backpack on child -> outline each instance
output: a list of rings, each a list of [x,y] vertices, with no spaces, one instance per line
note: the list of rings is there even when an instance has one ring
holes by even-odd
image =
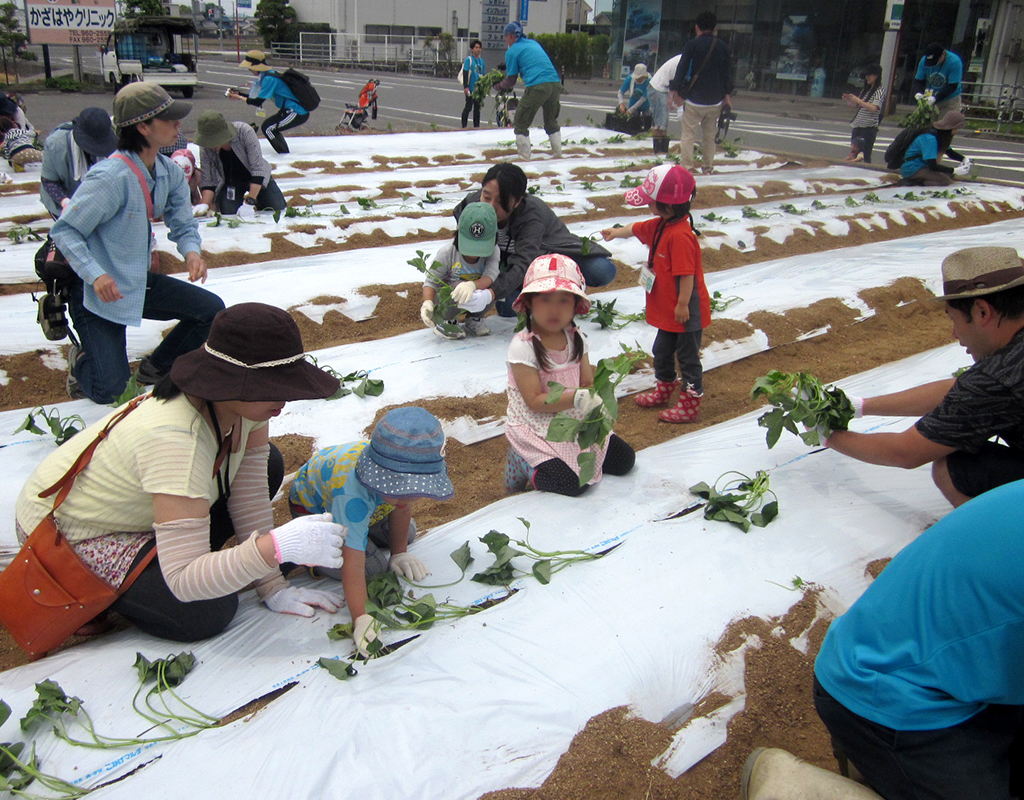
[[[292,68],[288,69],[279,75],[294,95],[299,104],[308,112],[312,112],[319,106],[321,99],[318,93],[306,75]]]
[[[907,151],[915,139],[920,135],[927,132],[928,128],[905,128],[899,133],[886,149],[884,156],[884,161],[888,169],[893,170],[898,170],[902,165]]]

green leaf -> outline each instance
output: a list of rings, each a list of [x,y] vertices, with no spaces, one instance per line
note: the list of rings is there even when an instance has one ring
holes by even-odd
[[[11,712],[11,708],[7,703],[0,699],[0,726],[1,728],[10,716]]]
[[[491,530],[489,533],[479,539],[487,547],[489,552],[496,554],[509,545],[510,537],[495,530]]]
[[[559,401],[566,390],[565,386],[557,382],[550,381],[547,382],[548,396],[545,401],[545,404],[552,404]]]
[[[689,487],[689,491],[705,499],[708,499],[713,489],[705,482],[700,482]]]
[[[576,439],[583,424],[581,421],[567,415],[563,412],[558,412],[550,422],[546,437],[548,441],[555,442],[565,442],[572,441]]]
[[[551,561],[548,559],[535,562],[532,572],[535,578],[543,585],[548,585],[551,580]]]
[[[777,501],[771,501],[763,506],[759,512],[755,512],[750,518],[752,523],[759,527],[765,527],[777,517],[779,512]]]
[[[281,216],[281,210],[276,208],[273,212],[273,218],[275,223],[279,223]]]
[[[594,477],[596,465],[596,455],[592,452],[581,452],[577,457],[577,461],[580,468],[579,481],[579,485],[583,486],[589,483]]]
[[[449,555],[457,566],[464,572],[473,561],[468,540],[460,547]]]
[[[328,638],[333,641],[337,641],[354,638],[353,632],[354,626],[352,622],[337,624],[330,628],[327,633]]]
[[[321,657],[317,662],[318,665],[338,680],[344,681],[358,674],[353,665],[345,661]]]

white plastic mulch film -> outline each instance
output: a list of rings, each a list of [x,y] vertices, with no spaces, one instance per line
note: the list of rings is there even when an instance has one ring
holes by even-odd
[[[865,465],[824,450],[812,450],[787,434],[770,452],[753,413],[640,452],[633,474],[607,478],[580,500],[533,492],[509,498],[430,532],[410,548],[432,568],[431,584],[448,583],[460,573],[448,555],[468,540],[476,560],[469,573],[490,563],[479,537],[494,529],[520,539],[531,522],[530,543],[541,550],[613,550],[600,561],[577,564],[556,574],[547,587],[528,577],[514,584],[515,594],[480,614],[436,625],[341,683],[315,664],[320,657],[349,658],[352,643],[327,640],[328,627],[348,619],[347,611],[306,619],[270,613],[248,592],[229,631],[211,641],[183,646],[124,631],[0,674],[0,696],[14,708],[0,741],[20,740],[16,722],[32,702],[35,682],[50,678],[85,702],[98,731],[117,736],[141,736],[147,725],[131,712],[137,650],[151,659],[190,649],[199,663],[178,691],[195,708],[220,717],[275,689],[295,684],[256,715],[178,742],[108,751],[71,748],[43,730],[33,736],[44,771],[91,788],[132,772],[98,797],[166,797],[187,785],[194,796],[473,798],[496,788],[538,785],[589,717],[620,704],[653,721],[717,688],[735,692],[735,676],[718,673],[712,646],[733,619],[784,613],[798,596],[783,589],[795,576],[828,587],[824,601],[839,612],[865,589],[864,565],[893,554],[949,510],[925,469],[906,471]],[[313,436],[321,446],[359,438],[381,407],[436,396],[469,397],[506,388],[504,357],[513,322],[491,318],[493,336],[448,343],[426,330],[318,351],[315,357],[343,373],[366,368],[387,387],[379,398],[290,403],[272,432]],[[762,263],[708,275],[709,289],[744,298],[723,314],[739,321],[755,310],[784,311],[834,297],[870,316],[857,292],[910,275],[938,288],[938,265],[947,253],[970,245],[1001,244],[1024,249],[1019,223],[1013,221]],[[445,238],[433,241],[213,269],[207,286],[231,303],[258,300],[289,308],[326,293],[344,298],[336,307],[355,318],[372,315],[375,302],[356,293],[362,285],[412,283],[420,277],[406,262],[420,249],[432,254]],[[782,512],[769,527],[748,532],[692,514],[671,518],[698,500],[686,488],[734,469],[749,475],[767,469]],[[944,377],[970,361],[960,347],[950,346],[840,382],[854,394],[873,395]],[[13,432],[25,410],[0,413],[0,519],[9,520],[24,476],[54,447],[52,440]],[[753,170],[757,154],[741,153],[737,162],[712,180],[743,202],[748,186],[771,179],[811,188],[825,171],[833,183],[868,178],[879,202],[900,205],[872,174],[843,167],[826,170]],[[304,167],[302,179],[283,178],[282,188],[317,188],[356,216],[384,213],[357,202],[356,195],[372,196],[396,171],[339,175]],[[391,203],[389,233],[451,227],[450,209],[466,189],[459,182],[473,167],[456,165],[411,171],[446,180],[443,207],[432,217],[405,219],[402,210],[435,210],[413,197]],[[678,775],[724,741],[725,724],[741,700],[684,729],[658,764]],[[0,354],[48,349],[56,366],[63,357],[41,336],[25,296],[0,297]],[[297,161],[370,159],[360,138],[295,140],[291,157],[271,157],[282,171]],[[595,360],[636,342],[649,349],[655,330],[639,323],[614,332],[583,322]],[[256,227],[202,229],[204,244],[217,251],[270,249]],[[769,348],[759,331],[746,340],[710,346],[703,357],[710,383],[716,366]],[[467,579],[434,594],[459,606],[502,597],[505,591]],[[26,257],[39,244],[23,243],[0,255],[0,281],[30,280]],[[559,198],[582,210],[589,206],[568,161],[543,164],[565,182]],[[449,433],[467,442],[500,433],[501,421],[449,420]],[[732,246],[749,247],[736,206],[727,206],[713,226]],[[390,136],[389,155],[424,155],[441,137]],[[155,346],[163,323],[129,330],[129,355],[136,357]],[[800,201],[839,235],[850,228],[848,207],[814,208]],[[483,131],[460,140],[476,156],[509,134]],[[615,256],[632,265],[645,257],[636,241],[617,240],[609,246]],[[603,295],[627,313],[643,307],[638,288]],[[974,197],[1020,204],[1020,192],[977,185]],[[94,421],[108,410],[80,400],[58,408]],[[17,550],[12,524],[0,524],[0,565]],[[911,420],[855,421],[855,429],[903,430]],[[774,237],[791,234],[803,217],[770,222]],[[586,236],[623,218],[570,226]],[[608,139],[608,132],[574,128],[571,136]],[[411,638],[407,632],[385,632],[389,644]],[[10,198],[0,198],[0,213],[12,214]]]

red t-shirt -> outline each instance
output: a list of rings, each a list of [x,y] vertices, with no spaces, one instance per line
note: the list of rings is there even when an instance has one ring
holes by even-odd
[[[653,260],[653,269],[655,276],[654,288],[646,297],[646,321],[661,330],[673,332],[697,331],[709,326],[711,319],[710,297],[704,282],[700,246],[688,220],[680,219],[666,225],[657,245]],[[689,302],[690,318],[684,326],[675,320],[674,310],[678,300],[677,276],[694,275],[694,289]],[[633,224],[632,233],[650,248],[662,219],[655,218],[646,221]]]

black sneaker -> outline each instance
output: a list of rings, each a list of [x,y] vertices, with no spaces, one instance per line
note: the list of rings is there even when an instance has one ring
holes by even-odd
[[[69,365],[66,380],[66,389],[67,393],[71,399],[87,399],[87,396],[80,387],[77,379],[74,375],[73,369],[82,355],[82,348],[78,345],[73,343],[68,346],[67,357]]]
[[[155,368],[149,356],[142,359],[136,371],[135,376],[137,383],[141,385],[155,385],[164,375]]]

